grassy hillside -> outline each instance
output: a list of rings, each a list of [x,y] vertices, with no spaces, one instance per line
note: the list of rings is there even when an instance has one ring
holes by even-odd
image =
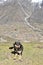
[[[0,43],[0,65],[43,65],[43,43],[41,43],[35,42],[37,43],[34,42],[32,43],[22,43],[24,47],[24,49],[22,57],[22,61],[17,60],[19,59],[14,60],[14,55],[12,54],[11,53],[12,50],[9,49],[10,46],[11,48],[12,44],[13,43],[9,44],[11,43]]]

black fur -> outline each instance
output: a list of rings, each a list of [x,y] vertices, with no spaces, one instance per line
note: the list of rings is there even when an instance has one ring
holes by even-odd
[[[22,55],[23,51],[23,46],[20,42],[16,42],[12,45],[14,46],[9,48],[9,49],[13,49],[15,50],[10,53],[15,54]],[[20,44],[20,48],[16,48],[15,45],[19,46]],[[18,51],[21,51],[21,53],[18,53]]]

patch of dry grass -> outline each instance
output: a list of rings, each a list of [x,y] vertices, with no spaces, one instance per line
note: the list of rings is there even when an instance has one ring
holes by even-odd
[[[43,46],[43,43],[37,43],[33,42],[35,43],[23,43],[24,49],[22,57],[22,61],[17,60],[19,59],[15,60],[14,59],[14,55],[10,53],[12,52],[10,51],[14,51],[9,49],[9,47],[13,45],[14,44],[6,43],[0,43],[0,65],[43,65],[43,48],[37,47],[39,46]]]

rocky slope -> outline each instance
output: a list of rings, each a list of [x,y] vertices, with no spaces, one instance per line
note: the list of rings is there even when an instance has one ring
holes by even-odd
[[[13,3],[12,0],[10,2],[7,2],[5,4],[2,5],[2,4],[0,5],[0,36],[4,36],[4,37],[10,37],[10,38],[13,38],[15,40],[25,41],[25,42],[28,41],[29,43],[30,41],[43,41],[43,36],[41,35],[42,34],[42,32],[40,33],[40,31],[39,31],[41,29],[41,32],[43,30],[43,18],[41,16],[43,16],[42,14],[41,11],[43,11],[43,10],[38,10],[38,13],[37,16],[36,16],[36,13],[33,11],[33,8],[32,8],[33,6],[31,5],[30,0],[13,0]],[[38,16],[39,18],[38,18],[38,20],[33,17],[37,17]],[[42,25],[40,23],[41,23],[41,20],[42,20]],[[42,15],[39,17],[39,15]],[[40,21],[40,23],[37,22]],[[40,18],[42,18],[42,19],[40,19]],[[36,8],[35,8],[36,9]],[[36,11],[37,12],[37,11]],[[33,12],[34,12],[34,13]],[[39,13],[40,13],[40,14]],[[39,14],[39,15],[38,14]],[[39,29],[39,30],[38,29]]]

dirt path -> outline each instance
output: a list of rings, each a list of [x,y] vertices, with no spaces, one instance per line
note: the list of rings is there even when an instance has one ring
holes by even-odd
[[[31,28],[34,30],[42,31],[38,28],[36,28],[30,24],[27,20],[27,19],[31,17],[32,13],[29,15],[26,13],[20,2],[17,3],[21,6],[21,8],[25,14],[26,15],[25,20],[26,24]]]

